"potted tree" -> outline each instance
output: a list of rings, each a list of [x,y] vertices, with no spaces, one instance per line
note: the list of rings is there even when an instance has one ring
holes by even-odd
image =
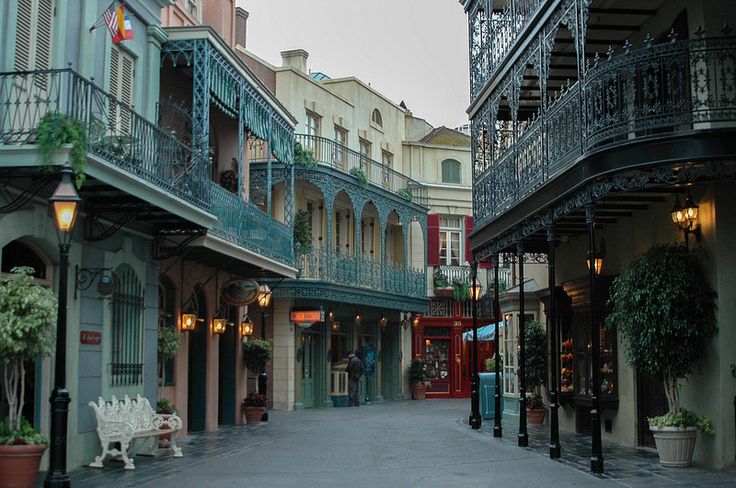
[[[174,357],[181,345],[181,336],[179,332],[175,327],[165,325],[158,328],[158,344],[159,380],[159,386],[164,386],[166,375],[166,362]]]
[[[252,391],[243,401],[241,405],[241,409],[246,418],[246,422],[249,424],[260,424],[263,413],[265,408],[266,402],[265,396]]]
[[[531,394],[527,394],[527,418],[530,424],[542,425],[547,411],[542,398],[542,386],[546,383],[547,367],[547,341],[546,334],[539,321],[533,320],[526,323],[524,333],[525,363],[525,384],[527,391],[531,390]]]
[[[25,379],[25,362],[41,357],[48,357],[52,350],[57,308],[57,301],[52,291],[34,282],[32,269],[27,267],[15,267],[7,277],[0,278],[0,361],[3,367],[3,383],[8,415],[0,424],[0,486],[34,487],[41,458],[47,446],[47,439],[36,431],[22,415],[26,388]]]
[[[412,358],[408,372],[410,384],[412,385],[412,397],[416,400],[424,400],[426,397],[426,392],[429,385],[426,369],[426,364],[423,358],[419,356]]]
[[[712,424],[708,418],[699,416],[681,407],[679,401],[679,381],[693,373],[695,367],[708,351],[708,345],[716,332],[715,293],[710,286],[696,254],[679,245],[658,245],[633,260],[623,274],[614,280],[609,301],[613,311],[607,318],[607,326],[617,327],[623,337],[627,363],[639,372],[663,380],[669,411],[664,415],[649,419],[650,429],[654,435],[662,466],[681,467],[690,465],[698,429],[712,434]]]
[[[243,358],[245,366],[258,376],[265,371],[267,363],[271,359],[272,351],[272,347],[270,342],[264,339],[250,339],[243,343]],[[265,397],[263,398],[264,403],[260,406],[265,407]]]

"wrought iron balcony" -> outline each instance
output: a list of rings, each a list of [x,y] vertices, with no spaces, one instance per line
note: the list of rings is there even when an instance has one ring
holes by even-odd
[[[290,228],[263,212],[251,202],[247,202],[238,196],[210,181],[211,192],[212,212],[218,219],[210,233],[259,254],[273,259],[288,265],[292,265],[293,258],[292,249],[292,233]]]
[[[736,78],[733,73],[736,62],[736,37],[724,36],[686,40],[653,45],[648,41],[642,49],[632,50],[628,45],[620,55],[610,52],[606,59],[596,59],[587,69],[584,79],[564,88],[541,112],[540,116],[527,122],[517,122],[510,144],[500,144],[492,111],[493,98],[489,97],[473,120],[476,143],[474,158],[474,202],[477,228],[510,209],[523,199],[594,152],[643,139],[650,140],[657,137],[692,134],[700,130],[734,126],[736,122]],[[480,134],[488,134],[489,140],[484,142]]]
[[[471,100],[477,96],[492,74],[499,66],[514,46],[524,28],[544,2],[540,0],[507,0],[503,2],[496,0],[478,0],[472,4],[469,11],[470,51],[470,90]],[[497,7],[493,5],[503,3],[502,7]]]
[[[52,113],[64,114],[82,122],[87,130],[89,156],[97,157],[125,172],[143,180],[166,192],[205,210],[210,208],[210,190],[209,186],[210,164],[206,159],[180,142],[171,134],[161,129],[123,103],[71,69],[0,73],[0,146],[35,144],[37,140],[37,127],[45,115]]]
[[[384,292],[414,298],[426,298],[426,273],[422,270],[409,268],[403,265],[390,263],[378,260],[368,256],[340,252],[319,247],[313,247],[308,250],[297,250],[295,258],[295,264],[299,271],[299,279],[323,282],[338,285],[346,285],[359,288],[363,288],[371,292]]]
[[[302,134],[296,134],[295,139],[303,148],[310,151],[313,159],[313,164],[325,165],[360,178],[360,173],[366,177],[366,183],[396,194],[408,203],[415,203],[428,207],[428,197],[427,188],[421,183],[385,165],[365,156],[347,147],[327,138]],[[265,162],[267,153],[267,146],[262,140],[251,141],[251,163]],[[296,156],[295,164],[304,164]]]
[[[455,266],[445,265],[441,265],[435,268],[435,272],[442,273],[446,279],[447,283],[451,284],[454,282],[461,282],[466,284],[470,284],[470,279],[471,267],[460,265]]]

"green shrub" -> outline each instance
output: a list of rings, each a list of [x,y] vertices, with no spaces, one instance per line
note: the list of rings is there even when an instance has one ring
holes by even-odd
[[[243,356],[246,367],[256,374],[265,371],[266,363],[271,359],[272,347],[269,341],[262,339],[249,339],[248,341],[243,343]]]

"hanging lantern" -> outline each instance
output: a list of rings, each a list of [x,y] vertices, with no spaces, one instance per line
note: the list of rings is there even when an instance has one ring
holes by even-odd
[[[336,320],[333,320],[331,326],[332,331],[335,332],[339,332],[341,327],[341,325],[340,321]]]
[[[358,312],[357,311],[354,317],[354,322],[356,325],[360,325],[362,322],[362,317],[360,313]]]
[[[212,325],[212,329],[213,333],[218,335],[222,334],[226,331],[227,325],[227,319],[220,317],[216,317],[218,318],[213,318]]]
[[[385,315],[381,315],[381,316],[379,319],[379,324],[381,327],[385,327],[387,324],[387,318]]]
[[[254,324],[247,315],[243,319],[240,324],[240,334],[243,338],[252,336],[254,333]]]
[[[259,288],[257,299],[260,308],[265,309],[270,305],[272,292],[267,284],[261,284]]]
[[[198,319],[197,314],[189,312],[181,314],[181,330],[189,332],[195,330],[197,321]]]

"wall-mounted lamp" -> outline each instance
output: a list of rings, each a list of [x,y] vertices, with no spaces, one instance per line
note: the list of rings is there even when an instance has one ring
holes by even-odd
[[[474,301],[478,301],[481,295],[482,291],[482,287],[481,283],[477,277],[475,277],[473,283],[471,286],[471,297]]]
[[[412,325],[415,327],[419,326],[420,322],[421,316],[420,314],[415,314],[413,317],[412,321]]]
[[[361,325],[362,321],[362,317],[360,313],[358,312],[356,312],[354,318],[354,323],[357,325]]]
[[[213,333],[218,335],[222,334],[226,331],[227,325],[227,319],[222,317],[215,317],[212,321],[212,329]]]
[[[676,197],[675,203],[671,212],[671,217],[676,226],[685,234],[685,245],[689,248],[689,234],[694,234],[698,240],[701,238],[700,226],[697,222],[699,211],[699,207],[692,199],[688,192],[684,205],[680,205],[679,197]]]
[[[381,327],[385,327],[387,324],[387,317],[383,314],[382,314],[378,321],[378,322]]]
[[[240,332],[241,338],[246,338],[252,336],[254,333],[254,324],[247,314],[243,318],[240,324]]]
[[[333,332],[339,332],[341,327],[341,324],[339,320],[333,320],[331,324],[331,328]]]
[[[408,327],[411,316],[410,312],[401,311],[400,316],[400,321],[402,328],[406,330]]]
[[[181,314],[181,330],[189,332],[195,330],[198,319],[197,314],[192,312],[186,312]]]
[[[271,290],[267,284],[260,284],[257,299],[258,303],[261,309],[266,309],[270,305],[272,294]]]

